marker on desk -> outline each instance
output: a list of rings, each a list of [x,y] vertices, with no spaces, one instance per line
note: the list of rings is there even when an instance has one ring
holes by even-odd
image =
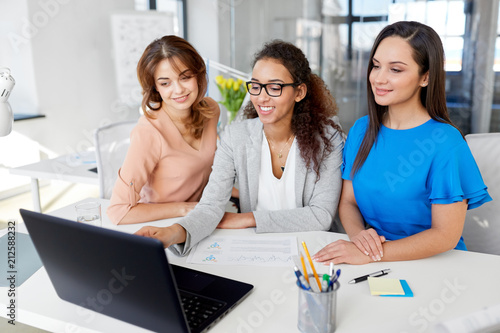
[[[377,277],[381,276],[386,275],[392,270],[388,269],[384,269],[380,271],[379,271],[366,275],[356,278],[348,282],[349,284],[353,284],[364,281],[368,279],[368,277]]]
[[[298,282],[301,288],[305,290],[310,290],[311,288],[308,282],[307,282],[302,274],[299,269],[295,266],[294,267],[295,274],[298,280]]]
[[[327,292],[329,287],[330,280],[330,276],[328,274],[324,274],[323,276],[322,283],[322,292]]]

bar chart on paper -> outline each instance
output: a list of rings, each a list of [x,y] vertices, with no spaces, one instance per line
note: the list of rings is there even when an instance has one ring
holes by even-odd
[[[219,237],[215,237],[211,236],[200,242],[191,252],[187,259],[188,263],[216,265],[243,265],[266,266],[289,266],[293,264],[292,257],[298,255],[297,241],[296,237],[269,237],[265,236],[259,237],[237,237],[233,236]]]

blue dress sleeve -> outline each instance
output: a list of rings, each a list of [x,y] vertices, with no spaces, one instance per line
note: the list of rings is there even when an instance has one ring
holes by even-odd
[[[348,180],[352,180],[351,173],[353,163],[357,155],[360,146],[365,134],[368,123],[368,116],[364,116],[355,122],[355,123],[350,130],[344,147],[343,154],[343,162],[341,168],[342,178]]]
[[[352,167],[353,159],[351,160],[346,157],[350,155],[350,152],[347,151],[353,149],[349,149],[351,145],[350,138],[351,137],[348,137],[345,144],[343,154],[343,161],[341,167],[342,178],[348,180],[352,180],[350,175]]]
[[[470,150],[465,141],[453,149],[442,154],[444,157],[432,168],[430,180],[431,184],[430,202],[433,204],[448,204],[468,199],[468,209],[476,208],[487,202],[493,200],[488,193],[478,167]]]

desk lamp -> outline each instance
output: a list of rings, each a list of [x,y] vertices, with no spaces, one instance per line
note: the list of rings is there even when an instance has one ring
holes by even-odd
[[[13,115],[12,110],[8,101],[11,92],[15,84],[15,80],[10,74],[10,68],[0,68],[0,136],[7,136],[11,132],[13,123]]]

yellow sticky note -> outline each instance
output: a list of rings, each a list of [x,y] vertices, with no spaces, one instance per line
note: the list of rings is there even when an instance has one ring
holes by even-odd
[[[399,279],[386,278],[372,277],[368,277],[368,281],[370,289],[371,295],[404,295],[405,293]]]

